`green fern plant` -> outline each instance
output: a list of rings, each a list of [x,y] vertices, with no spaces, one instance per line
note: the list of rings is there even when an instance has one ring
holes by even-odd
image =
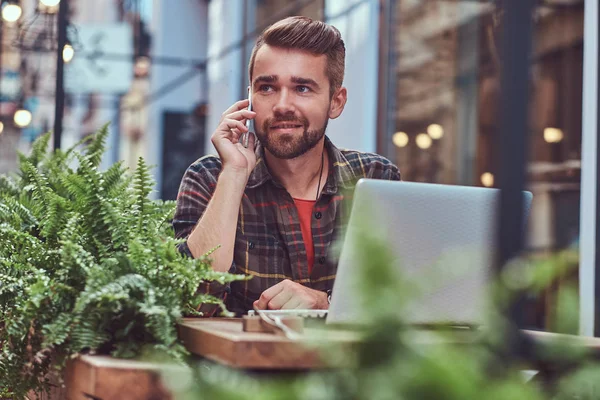
[[[28,391],[42,392],[48,389],[46,377],[52,366],[61,368],[69,355],[81,352],[109,354],[119,357],[134,357],[150,347],[181,361],[186,353],[177,338],[176,323],[184,314],[196,314],[194,305],[207,301],[224,306],[219,300],[196,292],[201,281],[215,280],[224,283],[244,277],[212,271],[208,255],[198,259],[185,258],[176,248],[181,241],[174,238],[170,222],[175,208],[175,203],[149,200],[153,185],[149,170],[143,159],[139,160],[135,172],[131,174],[118,162],[105,171],[98,169],[105,146],[108,129],[107,124],[96,134],[66,151],[47,152],[50,134],[40,137],[34,144],[30,156],[19,156],[19,174],[12,176],[0,176],[0,398],[23,398]]]

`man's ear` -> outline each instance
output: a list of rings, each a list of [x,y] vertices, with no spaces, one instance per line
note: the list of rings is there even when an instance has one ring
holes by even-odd
[[[337,89],[332,98],[329,111],[329,115],[328,115],[330,119],[334,119],[340,116],[345,106],[347,99],[347,90],[345,87],[341,87]]]

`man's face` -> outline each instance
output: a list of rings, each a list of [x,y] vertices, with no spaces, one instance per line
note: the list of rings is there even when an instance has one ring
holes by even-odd
[[[291,159],[304,154],[318,144],[325,132],[331,111],[330,84],[325,72],[327,60],[325,55],[317,56],[302,51],[285,49],[263,45],[256,54],[252,80],[252,97],[253,109],[257,114],[255,120],[256,135],[266,149],[278,158]]]

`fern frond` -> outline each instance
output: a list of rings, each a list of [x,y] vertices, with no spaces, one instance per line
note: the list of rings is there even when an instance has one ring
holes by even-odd
[[[46,254],[46,248],[44,244],[41,240],[6,223],[0,223],[0,243],[3,243],[0,247],[0,253],[7,257],[9,256],[16,260],[21,260],[25,263],[26,258],[32,258],[32,261],[39,260]]]
[[[6,222],[13,221],[12,227],[19,225],[22,230],[28,231],[33,227],[39,225],[39,222],[31,210],[13,197],[0,197],[0,222]]]
[[[36,166],[45,159],[48,153],[49,146],[49,142],[52,135],[50,131],[40,136],[33,142],[32,147],[31,155],[27,158],[29,163]]]
[[[73,325],[73,314],[65,312],[58,316],[58,318],[51,323],[44,326],[42,331],[44,339],[41,347],[60,346],[65,342],[69,336]]]
[[[135,203],[135,212],[137,221],[135,221],[138,231],[143,234],[148,232],[148,220],[145,215],[149,212],[150,202],[148,197],[152,190],[153,182],[148,167],[141,156],[138,160],[136,171],[135,171],[133,180]]]
[[[100,129],[93,137],[87,149],[86,158],[90,161],[93,168],[97,168],[100,164],[101,160],[106,148],[106,142],[109,132],[108,126],[111,124],[107,123],[100,128]]]
[[[14,214],[7,205],[3,203],[0,198],[0,223],[4,223],[13,226],[19,225],[21,222],[19,216]]]
[[[120,161],[111,166],[102,176],[103,180],[102,188],[104,193],[114,195],[122,189],[121,186],[124,177],[127,170],[123,167],[123,163],[124,162]]]
[[[86,185],[85,180],[83,176],[79,174],[69,174],[61,176],[61,180],[68,193],[68,197],[75,200],[84,198],[88,195],[87,191],[88,189]]]
[[[129,231],[130,227],[123,223],[121,212],[117,204],[113,204],[110,202],[104,202],[98,217],[101,218],[108,230],[109,237],[107,245],[114,251],[124,251],[129,243],[130,232]]]
[[[65,222],[67,207],[67,201],[63,198],[52,193],[49,193],[49,202],[43,222],[43,227],[40,233],[51,243],[55,244],[58,240],[58,234]]]
[[[36,166],[27,160],[22,164],[22,171],[24,175],[24,180],[30,183],[29,187],[31,191],[33,199],[41,203],[44,207],[48,207],[49,201],[48,194],[51,190],[48,180],[44,174],[38,170]]]
[[[18,183],[16,182],[16,178],[6,175],[0,175],[0,197],[4,195],[4,196],[9,197],[11,196],[16,197],[19,192]]]
[[[75,320],[73,327],[70,332],[70,342],[69,347],[78,352],[88,349],[96,349],[111,339],[107,332],[98,329],[98,323],[102,320],[102,316],[95,313],[86,314],[86,319],[81,319],[82,316]]]

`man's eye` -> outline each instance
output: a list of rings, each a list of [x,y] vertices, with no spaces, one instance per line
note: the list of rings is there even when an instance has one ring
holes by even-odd
[[[267,92],[272,90],[272,86],[270,85],[262,85],[259,87],[259,91]]]
[[[308,93],[310,90],[311,89],[307,86],[297,86],[297,91],[301,93]]]

